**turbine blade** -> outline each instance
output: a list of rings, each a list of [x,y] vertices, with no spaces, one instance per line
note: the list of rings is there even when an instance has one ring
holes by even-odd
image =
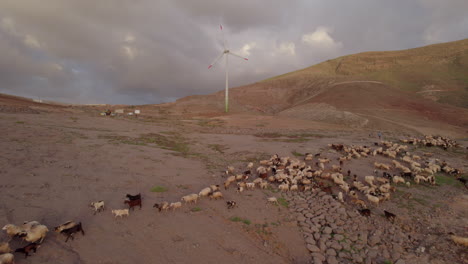
[[[248,61],[248,58],[243,57],[237,54],[233,53],[229,51],[229,54],[243,59],[247,61]]]
[[[225,53],[221,53],[208,67],[208,69],[212,68],[224,54]]]
[[[223,46],[224,50],[228,49],[227,48],[226,40],[224,34],[223,28],[221,24],[220,27],[220,29],[222,34]]]

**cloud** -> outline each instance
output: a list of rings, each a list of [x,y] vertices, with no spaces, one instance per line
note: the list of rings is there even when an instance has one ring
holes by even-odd
[[[254,0],[225,1],[211,0],[189,1],[182,0],[94,1],[60,0],[48,0],[46,5],[36,0],[0,1],[0,92],[29,96],[40,94],[42,98],[78,103],[98,102],[107,103],[158,103],[193,94],[208,94],[224,88],[224,64],[219,64],[211,70],[207,70],[208,64],[223,51],[219,24],[223,25],[225,37],[231,50],[248,57],[249,61],[231,59],[229,66],[231,87],[247,84],[312,65],[321,61],[347,54],[373,50],[390,50],[411,48],[437,42],[466,38],[468,30],[467,1],[459,0],[439,1],[435,0],[391,1],[359,0],[354,1]]]
[[[338,49],[342,48],[343,44],[340,42],[336,42],[330,35],[331,32],[332,34],[332,30],[326,27],[320,26],[315,30],[316,31],[306,34],[302,35],[302,42],[312,47],[317,47],[327,49]]]

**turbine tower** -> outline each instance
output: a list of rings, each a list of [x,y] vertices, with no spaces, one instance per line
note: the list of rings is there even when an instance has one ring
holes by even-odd
[[[225,90],[225,111],[227,114],[228,110],[228,102],[229,104],[228,97],[228,87],[229,89],[228,82],[228,59],[229,55],[233,56],[238,57],[247,61],[248,59],[234,53],[230,51],[227,47],[225,39],[222,25],[220,25],[220,29],[222,33],[223,39],[223,46],[224,50],[208,67],[208,69],[212,68],[225,54],[225,61],[226,65],[225,70],[226,79]]]

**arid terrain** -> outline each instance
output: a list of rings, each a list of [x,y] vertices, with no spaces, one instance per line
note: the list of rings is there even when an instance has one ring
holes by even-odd
[[[15,253],[17,263],[323,263],[374,263],[379,264],[468,263],[467,248],[453,242],[450,236],[468,237],[468,190],[456,176],[468,178],[468,110],[456,99],[466,95],[466,80],[456,79],[449,83],[453,93],[448,97],[427,98],[408,88],[382,79],[386,75],[360,71],[359,62],[371,60],[360,54],[342,58],[340,66],[331,66],[335,60],[314,67],[247,86],[232,89],[232,113],[223,114],[222,93],[184,98],[174,103],[138,106],[77,106],[38,103],[19,97],[0,95],[0,126],[3,132],[0,142],[0,225],[15,224],[35,220],[48,226],[50,231],[38,251],[26,259],[19,253]],[[234,183],[226,190],[222,187],[227,178],[226,168],[233,165],[235,174],[243,174],[249,161],[255,163],[249,183],[258,177],[255,171],[261,160],[268,160],[275,154],[304,162],[316,170],[319,156],[305,162],[305,153],[320,154],[320,158],[329,158],[324,171],[330,171],[346,153],[331,149],[327,144],[343,144],[347,146],[366,146],[374,150],[384,146],[381,140],[402,144],[407,148],[397,159],[406,152],[422,157],[421,164],[437,159],[463,172],[454,176],[440,171],[434,174],[436,184],[422,183],[396,184],[389,200],[374,205],[361,195],[372,214],[368,217],[361,215],[350,197],[345,192],[343,203],[336,199],[341,190],[329,179],[317,176],[311,190],[280,192],[275,182],[266,189],[246,190],[238,194]],[[152,206],[156,203],[180,201],[182,196],[195,193],[212,184],[220,184],[224,199],[214,200],[204,197],[195,204],[184,204],[179,209],[161,212]],[[364,183],[364,176],[374,175],[374,161],[392,165],[394,159],[381,155],[346,160],[341,167],[344,175],[349,171]],[[454,59],[460,65],[467,65],[467,39],[453,44],[453,48],[420,48],[446,52],[445,60],[434,59],[442,69]],[[459,146],[446,148],[404,144],[399,140],[424,135],[447,136],[457,141]],[[111,209],[123,209],[126,194],[142,194],[143,208],[130,211],[129,217],[114,218]],[[79,234],[65,243],[66,237],[53,231],[54,227],[71,220],[82,223],[85,235]],[[142,110],[138,117],[125,115],[101,116],[105,109]],[[402,52],[387,60],[404,68],[412,66],[401,62],[409,53]],[[90,202],[105,200],[106,210],[94,215]],[[10,243],[12,249],[23,247],[26,243],[15,237]],[[384,217],[384,209],[396,215],[394,223]],[[430,79],[424,84],[403,80],[409,86],[432,85]],[[237,207],[230,209],[225,205],[228,200],[237,201]],[[267,203],[267,197],[277,197],[279,204]],[[377,63],[369,63],[379,70],[389,69]],[[336,74],[324,73],[327,68],[335,68]],[[399,175],[400,171],[392,167],[387,172]],[[9,240],[3,230],[0,242]],[[344,179],[350,184],[354,181],[350,175]],[[380,53],[375,58],[387,63]],[[349,68],[345,61],[358,64]],[[352,56],[366,58],[354,60]]]

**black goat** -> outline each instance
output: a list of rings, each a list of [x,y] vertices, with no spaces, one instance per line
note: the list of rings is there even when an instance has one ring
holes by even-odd
[[[359,213],[364,216],[368,217],[372,214],[371,213],[370,209],[358,209]]]
[[[125,196],[130,200],[141,200],[141,193],[140,193],[136,195],[132,195],[128,194]]]
[[[15,252],[25,253],[25,257],[26,259],[29,255],[29,252],[32,251],[34,251],[35,254],[37,250],[40,246],[40,244],[36,243],[31,243],[25,246],[26,247],[16,249]]]
[[[82,227],[82,223],[80,221],[78,224],[70,228],[60,231],[60,233],[66,235],[67,237],[68,238],[64,241],[67,242],[70,237],[74,240],[74,234],[80,232],[81,230],[82,235],[85,235],[85,233]]]
[[[390,221],[393,223],[396,217],[396,215],[385,210],[384,211],[385,217]]]

